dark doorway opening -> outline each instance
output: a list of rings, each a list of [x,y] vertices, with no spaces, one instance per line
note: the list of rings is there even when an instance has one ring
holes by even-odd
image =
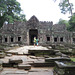
[[[7,38],[5,38],[5,42],[7,42]]]
[[[75,38],[73,38],[73,42],[75,43]]]
[[[60,40],[60,42],[63,42],[63,37],[61,37]]]
[[[34,37],[38,38],[38,30],[36,29],[30,29],[29,32],[29,41],[30,45],[33,45],[34,43]]]
[[[57,37],[55,37],[54,40],[54,42],[57,42]]]
[[[21,41],[21,37],[18,37],[18,41]]]
[[[50,41],[50,37],[47,37],[47,41]]]

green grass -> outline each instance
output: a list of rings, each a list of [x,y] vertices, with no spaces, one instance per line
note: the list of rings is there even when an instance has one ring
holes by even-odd
[[[72,61],[75,62],[75,58],[71,58]]]

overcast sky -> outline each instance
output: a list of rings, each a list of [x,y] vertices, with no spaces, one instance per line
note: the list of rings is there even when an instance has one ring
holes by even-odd
[[[57,0],[57,2],[53,2],[53,0],[17,0],[21,5],[21,7],[23,11],[23,12],[26,16],[26,19],[29,20],[31,16],[35,15],[39,20],[40,21],[53,21],[54,24],[58,22],[60,18],[67,20],[69,19],[67,18],[71,15],[67,14],[65,15],[61,13],[61,12],[58,5],[60,0]],[[69,0],[73,3],[75,3],[75,0]],[[75,6],[74,7],[75,9]]]

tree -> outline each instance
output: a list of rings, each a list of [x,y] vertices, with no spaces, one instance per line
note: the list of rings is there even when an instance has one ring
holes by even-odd
[[[58,24],[63,25],[61,24],[65,24],[68,29],[69,25],[69,22],[67,20],[59,19],[59,20]]]
[[[63,0],[63,1],[59,3],[60,8],[61,12],[61,13],[66,14],[68,11],[71,15],[72,17],[73,13],[72,11],[73,7],[73,4],[68,1],[70,0]]]
[[[0,26],[1,28],[3,24],[6,20],[9,24],[10,23],[14,22],[14,20],[21,20],[21,21],[25,19],[25,15],[22,14],[21,13],[22,10],[20,6],[20,3],[15,0],[0,0]],[[22,16],[23,15],[24,18],[21,18]]]
[[[71,15],[72,17],[73,13],[72,11],[73,9],[73,4],[69,2],[71,1],[67,0],[60,0],[59,6],[61,11],[61,13],[66,14],[68,11]],[[55,1],[57,0],[53,0]]]
[[[75,31],[75,12],[71,18],[70,17],[69,23],[70,25],[68,29],[70,31]]]

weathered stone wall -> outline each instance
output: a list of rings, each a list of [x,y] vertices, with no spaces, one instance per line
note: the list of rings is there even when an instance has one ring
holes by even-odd
[[[7,44],[14,43],[21,43],[29,45],[30,44],[30,40],[34,41],[32,40],[33,36],[32,38],[33,35],[35,36],[35,34],[33,34],[33,32],[32,33],[30,37],[30,32],[28,31],[33,30],[37,31],[37,34],[36,35],[38,39],[39,39],[39,44],[43,45],[46,44],[59,43],[63,43],[74,44],[75,42],[75,33],[73,32],[74,33],[69,32],[66,30],[66,26],[65,25],[61,25],[55,24],[54,26],[52,21],[50,22],[46,21],[48,22],[44,21],[40,21],[34,16],[33,16],[26,22],[19,22],[21,21],[16,22],[16,21],[12,24],[4,24],[2,28],[0,30],[0,43],[9,43]]]

